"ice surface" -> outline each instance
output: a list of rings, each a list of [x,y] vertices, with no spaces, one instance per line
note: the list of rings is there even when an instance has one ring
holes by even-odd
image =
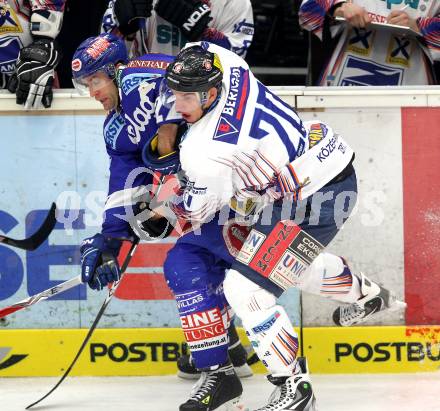
[[[320,411],[440,411],[440,373],[422,373],[424,374],[350,375],[311,375]],[[172,375],[163,377],[70,377],[49,397],[33,409],[37,410],[128,411],[178,411],[178,405],[186,400],[193,382],[182,380]],[[56,378],[0,378],[0,411],[15,411],[22,410],[47,392],[59,380]],[[243,381],[244,387],[243,401],[251,410],[264,404],[273,387],[260,375],[256,375]]]

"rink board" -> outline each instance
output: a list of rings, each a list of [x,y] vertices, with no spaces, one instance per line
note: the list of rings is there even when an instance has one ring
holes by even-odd
[[[18,239],[27,237],[35,232],[44,219],[52,202],[56,202],[58,207],[57,224],[47,240],[36,251],[25,251],[0,244],[0,308],[11,305],[78,275],[80,268],[79,245],[83,239],[101,231],[102,218],[107,192],[109,173],[109,159],[105,149],[102,133],[103,113],[73,112],[1,113],[2,134],[14,137],[1,147],[0,175],[9,177],[2,180],[0,191],[0,233]],[[121,284],[100,323],[103,328],[122,327],[179,327],[180,323],[175,302],[163,276],[163,264],[168,251],[177,239],[172,236],[162,241],[140,243]],[[81,285],[34,306],[28,310],[12,314],[0,322],[0,332],[3,328],[10,329],[87,328],[93,321],[105,297],[105,293],[96,292]],[[284,304],[294,324],[299,325],[298,293],[292,289]]]
[[[304,354],[308,357],[311,373],[392,373],[437,371],[440,365],[440,326],[434,327],[368,327],[338,328],[328,327],[304,329]],[[183,335],[180,329],[169,328],[165,329],[151,328],[153,329],[97,329],[72,371],[71,375],[108,376],[134,376],[174,374],[176,370],[176,358],[186,351]],[[86,334],[87,330],[56,329],[58,330],[4,330],[0,332],[0,377],[27,376],[53,376],[62,374],[72,361]],[[264,373],[264,367],[259,363],[253,366],[255,373]],[[245,339],[243,330],[240,328],[241,337]]]
[[[415,89],[389,87],[383,90],[371,88],[283,88],[276,90],[277,94],[298,107],[302,118],[327,121],[346,139],[356,152],[355,163],[360,193],[357,207],[344,227],[329,247],[330,252],[346,256],[356,271],[363,271],[408,302],[407,312],[396,312],[372,319],[374,325],[440,324],[440,301],[438,294],[440,279],[440,260],[438,250],[440,235],[440,147],[438,140],[440,122],[440,89],[435,87]],[[61,213],[54,231],[37,251],[27,252],[0,245],[0,308],[12,304],[77,275],[79,271],[79,244],[83,238],[92,235],[100,229],[102,212],[106,194],[108,174],[108,157],[105,152],[102,136],[103,113],[99,104],[91,99],[56,92],[53,107],[39,112],[25,112],[16,106],[14,96],[5,92],[0,101],[3,134],[7,143],[3,144],[0,173],[10,178],[3,179],[0,200],[0,232],[15,238],[23,238],[33,233],[43,219],[52,201],[56,200]],[[163,277],[163,261],[176,238],[170,238],[162,243],[141,243],[122,282],[100,323],[104,328],[121,327],[179,327],[179,321],[175,303]],[[67,292],[10,316],[0,323],[0,339],[4,330],[23,329],[85,329],[92,323],[104,298],[104,293],[95,293],[82,284]],[[333,325],[331,312],[336,304],[316,296],[303,295],[301,313],[297,290],[290,290],[281,299],[295,326],[301,322],[308,327]],[[0,355],[5,358],[4,349]]]

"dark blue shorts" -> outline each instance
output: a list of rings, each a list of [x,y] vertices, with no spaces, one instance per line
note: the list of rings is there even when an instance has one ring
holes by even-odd
[[[248,241],[254,241],[249,247],[253,250],[253,256],[245,263],[236,260],[232,265],[233,268],[251,280],[278,297],[285,291],[268,278],[269,273],[281,259],[283,252],[297,240],[294,230],[298,229],[292,225],[292,221],[306,233],[300,235],[306,238],[307,244],[318,243],[316,255],[308,249],[302,256],[306,264],[310,264],[323,247],[327,246],[339,231],[351,212],[356,202],[357,192],[357,181],[354,170],[351,174],[340,181],[326,185],[312,196],[304,200],[298,201],[278,201],[264,209],[254,227],[253,238],[248,237]],[[262,260],[260,249],[269,251],[271,255]],[[278,244],[279,251],[274,250]]]

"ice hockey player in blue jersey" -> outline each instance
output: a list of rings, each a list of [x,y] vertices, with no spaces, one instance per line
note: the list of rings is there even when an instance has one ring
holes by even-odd
[[[104,139],[110,159],[110,176],[108,193],[101,232],[90,238],[84,240],[81,248],[83,281],[88,283],[93,289],[101,289],[108,283],[119,279],[120,274],[117,259],[122,240],[131,240],[134,235],[133,228],[134,222],[129,219],[131,210],[134,215],[141,211],[139,207],[147,201],[152,182],[152,174],[145,172],[136,173],[136,170],[145,170],[141,157],[142,147],[158,133],[160,124],[162,133],[168,130],[175,136],[181,116],[157,103],[160,83],[166,68],[173,58],[162,54],[150,54],[129,62],[124,42],[110,33],[84,40],[75,52],[72,62],[73,83],[79,91],[88,91],[108,112],[103,128]],[[171,230],[172,226],[164,219],[143,221],[142,229],[153,237]],[[131,172],[134,180],[127,183]]]
[[[228,49],[244,58],[253,40],[254,29],[252,4],[250,0],[135,0],[109,0],[107,9],[104,14],[102,22],[102,31],[124,37],[131,58],[148,53],[161,53],[176,55],[188,41],[206,40]],[[245,357],[240,345],[234,346],[234,341],[238,342],[238,335],[232,323],[229,329],[231,359],[241,377],[252,375],[250,368],[246,366],[244,361]],[[193,365],[193,358],[183,354],[178,361],[179,376],[183,378],[196,378],[200,375]]]
[[[298,358],[298,338],[284,308],[275,301],[286,289],[292,287],[346,303],[334,312],[334,321],[339,325],[352,325],[367,319],[376,312],[401,305],[391,293],[362,274],[353,273],[345,259],[324,251],[349,216],[356,200],[357,189],[356,176],[352,163],[354,158],[353,150],[330,126],[319,121],[303,123],[295,111],[256,80],[245,61],[229,51],[207,42],[188,44],[168,68],[162,94],[165,104],[171,102],[190,126],[180,142],[180,164],[185,177],[179,194],[168,205],[179,217],[200,226],[204,243],[216,242],[214,225],[230,224],[229,212],[255,219],[223,282],[223,289],[229,304],[242,321],[253,347],[270,374],[268,379],[277,386],[267,405],[258,411],[315,410],[315,400],[305,358]],[[215,362],[216,358],[202,360],[205,372],[198,388],[180,410],[197,410],[232,409],[240,391],[238,385],[234,391],[227,362]],[[192,306],[192,310],[181,310],[182,322],[189,346],[195,356],[204,344],[222,344],[214,333],[212,338],[195,338],[201,326],[200,322],[214,326],[218,321],[219,306],[209,306],[209,290],[203,293],[203,281],[187,282],[183,307]],[[178,270],[178,255],[208,264],[216,262],[217,250],[213,253],[200,243],[186,244],[183,236],[166,259],[167,281],[172,281],[170,266]],[[214,397],[223,399],[214,406],[210,401]],[[211,238],[206,227],[211,227]]]

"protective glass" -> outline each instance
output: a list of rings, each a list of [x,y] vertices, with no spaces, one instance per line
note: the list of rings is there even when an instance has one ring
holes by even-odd
[[[200,93],[196,92],[188,93],[190,92],[175,92],[175,107],[177,112],[189,113],[194,111],[200,109],[203,103],[202,104]]]
[[[114,80],[115,76],[110,76],[108,68],[103,68],[93,73],[71,79],[76,90],[82,95],[89,95],[91,92],[99,90],[105,87]]]
[[[170,89],[167,85],[165,81],[162,81],[160,88],[160,97],[163,105],[170,110],[174,105],[177,112],[191,112],[199,108],[206,102],[206,98],[201,95],[207,93],[195,92],[181,92]]]
[[[162,80],[160,85],[159,92],[159,97],[162,104],[162,105],[168,109],[172,109],[171,108],[175,103],[176,99],[173,92],[167,85],[165,80]]]

